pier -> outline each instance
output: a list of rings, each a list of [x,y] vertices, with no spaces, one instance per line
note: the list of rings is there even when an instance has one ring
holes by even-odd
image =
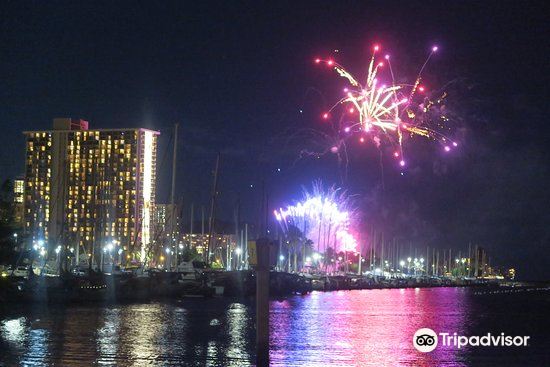
[[[85,276],[66,274],[58,276],[32,276],[28,278],[16,276],[5,276],[0,278],[0,303],[62,303],[147,301],[169,299],[175,300],[190,297],[254,297],[256,293],[256,273],[250,269],[241,271],[208,271],[198,272],[191,277],[189,273],[181,272],[166,272],[152,271],[144,275],[128,272],[116,274],[93,273]],[[271,298],[285,297],[292,295],[304,295],[314,291],[328,292],[346,290],[366,290],[404,288],[459,287],[485,287],[514,286],[515,282],[505,282],[497,280],[460,278],[430,277],[399,277],[389,278],[366,275],[342,274],[297,274],[271,270],[269,280],[269,293]]]

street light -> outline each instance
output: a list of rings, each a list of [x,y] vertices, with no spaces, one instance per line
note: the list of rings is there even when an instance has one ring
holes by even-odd
[[[17,233],[13,233],[13,236],[15,240],[15,246],[18,250],[18,235]]]
[[[243,252],[242,248],[240,247],[236,247],[234,251],[237,256],[236,262],[235,267],[236,265],[236,270],[238,270],[242,269],[242,265],[244,262],[241,256],[241,255]]]
[[[102,273],[104,270],[104,254],[111,251],[112,249],[112,245],[113,244],[109,243],[103,247],[103,251],[101,252],[100,263],[100,269]]]
[[[414,258],[413,266],[414,270],[414,274],[415,276],[417,275],[417,271],[419,267],[419,262],[417,258]]]

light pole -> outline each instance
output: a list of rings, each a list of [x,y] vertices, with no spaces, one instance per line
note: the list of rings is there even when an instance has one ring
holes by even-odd
[[[403,275],[403,268],[405,264],[405,263],[402,259],[399,264],[401,269],[401,275]]]
[[[171,270],[171,251],[170,247],[167,247],[165,250],[167,256],[165,264],[166,269],[169,271]]]
[[[408,264],[407,269],[408,269],[407,274],[410,275],[410,264],[412,259],[410,258],[412,257],[408,257],[407,260]]]
[[[60,270],[60,258],[61,246],[59,245],[55,250],[56,256],[56,260],[57,270]]]
[[[104,255],[106,252],[107,251],[105,247],[104,247],[102,251],[101,250],[100,267],[100,271],[103,272],[104,270]]]
[[[20,251],[18,247],[17,236],[18,236],[17,233],[14,233],[13,236],[15,239],[15,249],[19,251],[19,255],[17,260],[16,265],[19,265],[20,260],[22,256],[22,251]],[[13,266],[12,269],[12,275],[15,270],[16,266]]]
[[[239,247],[238,246],[235,250],[235,252],[237,256],[236,270],[239,270],[241,267],[241,259],[242,249]]]
[[[33,245],[32,247],[38,254],[37,258],[38,257],[41,257],[43,250],[45,254],[45,251],[43,247],[44,242],[41,240],[37,240],[39,241],[33,241]],[[36,255],[33,255],[33,261],[34,259]],[[15,270],[15,266],[13,269]],[[40,260],[39,263],[40,265]],[[12,273],[13,275],[13,270]]]
[[[43,269],[45,266],[46,262],[46,258],[47,252],[45,248],[44,247],[40,247],[39,253],[40,255],[43,259],[40,263],[41,270],[40,271],[40,275],[43,275]]]
[[[119,247],[120,242],[116,240],[112,240],[111,242],[110,251],[115,250],[116,250],[116,262],[120,262],[120,257],[121,251],[122,249],[117,250],[118,245]],[[115,255],[111,255],[111,260],[113,267],[115,263]]]
[[[315,252],[312,256],[313,260],[313,264],[317,270],[317,267],[318,269],[320,258],[321,260],[321,255],[319,253]]]

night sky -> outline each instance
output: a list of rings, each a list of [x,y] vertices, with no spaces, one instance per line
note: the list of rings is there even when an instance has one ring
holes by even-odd
[[[548,92],[548,13],[541,2],[443,2],[333,1],[303,2],[137,2],[46,2],[4,1],[0,6],[0,125],[0,179],[13,178],[23,172],[24,142],[22,130],[50,129],[54,116],[88,119],[92,128],[145,127],[160,130],[158,203],[169,200],[171,126],[180,122],[177,192],[188,213],[190,204],[207,206],[215,157],[221,152],[219,219],[232,220],[232,209],[240,197],[244,220],[258,221],[263,181],[272,209],[300,198],[302,186],[310,187],[313,180],[320,179],[327,185],[339,185],[353,195],[361,218],[359,227],[367,228],[372,224],[403,241],[424,247],[467,249],[468,242],[485,247],[495,265],[515,266],[522,279],[550,279],[550,199]],[[409,164],[403,176],[392,158],[383,156],[384,184],[383,190],[378,150],[371,144],[348,143],[349,166],[341,165],[334,154],[298,159],[301,150],[324,144],[303,132],[326,127],[319,116],[335,99],[343,80],[312,63],[317,56],[332,56],[358,74],[364,73],[372,44],[379,43],[398,60],[400,74],[411,75],[420,66],[432,44],[440,49],[427,68],[426,81],[437,86],[449,83],[449,106],[453,116],[454,135],[460,142],[460,150],[444,155],[436,145],[420,141],[409,148]]]

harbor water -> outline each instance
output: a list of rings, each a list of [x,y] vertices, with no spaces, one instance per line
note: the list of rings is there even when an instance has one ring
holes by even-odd
[[[550,290],[496,290],[465,288],[425,288],[421,289],[393,289],[320,292],[272,300],[270,304],[270,359],[273,366],[546,366],[550,365],[549,331]],[[255,354],[254,298],[187,298],[177,302],[151,303],[67,305],[27,305],[5,310],[0,320],[0,365],[11,366],[173,366],[254,366]],[[420,353],[413,347],[412,338],[416,330],[425,327],[440,332],[467,336],[493,334],[529,336],[529,344],[523,347],[438,346],[432,353]]]

